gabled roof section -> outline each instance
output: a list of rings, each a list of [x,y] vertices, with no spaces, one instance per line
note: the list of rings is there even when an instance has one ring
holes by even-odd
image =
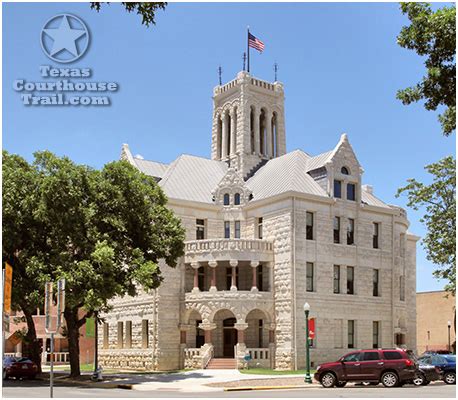
[[[128,144],[122,144],[121,159],[127,161],[134,166],[147,175],[152,176],[159,181],[163,176],[168,168],[167,164],[157,162],[143,159],[139,157],[134,157],[131,152]]]
[[[378,198],[372,193],[365,191],[367,190],[362,190],[361,193],[361,199],[362,203],[369,205],[386,208],[391,208],[391,207]]]
[[[161,163],[153,161],[141,159],[137,157],[134,157],[134,161],[139,170],[147,175],[153,176],[153,177],[161,179],[164,175],[168,167],[168,164]]]
[[[225,175],[228,167],[225,162],[207,159],[205,158],[183,154],[170,164],[159,184],[169,198],[200,202],[213,204],[212,192]]]
[[[299,149],[281,156],[270,160],[251,178],[246,182],[247,186],[253,193],[253,200],[258,200],[263,199],[283,193],[291,191],[311,194],[328,197],[326,193],[312,177],[307,174],[307,164],[311,157]]]
[[[307,165],[307,172],[318,169],[324,167],[327,163],[332,161],[339,151],[344,150],[353,156],[358,166],[360,166],[352,147],[348,140],[347,134],[343,133],[338,143],[333,150],[326,152],[310,158]]]

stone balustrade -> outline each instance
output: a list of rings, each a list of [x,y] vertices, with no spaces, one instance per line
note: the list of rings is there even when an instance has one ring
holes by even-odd
[[[199,348],[184,348],[184,369],[202,369],[206,368],[206,367],[213,356],[213,346],[207,344]]]
[[[185,263],[217,261],[236,260],[268,262],[273,262],[273,242],[261,239],[208,239],[204,240],[195,240],[185,242]]]

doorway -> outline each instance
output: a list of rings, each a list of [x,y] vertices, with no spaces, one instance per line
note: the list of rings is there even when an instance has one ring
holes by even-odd
[[[223,358],[234,358],[235,355],[234,348],[237,343],[237,331],[234,327],[236,320],[235,318],[228,318],[223,321]]]

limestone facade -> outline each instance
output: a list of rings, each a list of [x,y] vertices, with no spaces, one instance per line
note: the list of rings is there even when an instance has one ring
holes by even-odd
[[[387,204],[375,197],[372,187],[362,184],[363,171],[345,133],[332,151],[313,157],[301,151],[286,152],[283,85],[278,82],[268,83],[241,71],[234,81],[215,88],[213,118],[211,160],[183,155],[168,166],[133,157],[127,145],[123,146],[122,156],[142,171],[155,177],[169,198],[169,206],[181,220],[186,232],[185,254],[175,269],[161,265],[164,280],[159,289],[131,298],[113,299],[99,338],[100,363],[105,367],[157,370],[204,367],[213,358],[236,358],[239,368],[247,364],[286,370],[304,368],[306,340],[303,304],[309,302],[313,330],[310,334],[312,366],[335,359],[354,348],[405,346],[416,349],[416,244],[418,237],[408,232],[409,224],[405,210]]]

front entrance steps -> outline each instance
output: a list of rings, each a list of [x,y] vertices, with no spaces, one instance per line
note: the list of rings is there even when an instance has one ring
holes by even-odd
[[[209,362],[206,368],[207,369],[236,369],[237,367],[237,363],[235,358],[212,358]]]

